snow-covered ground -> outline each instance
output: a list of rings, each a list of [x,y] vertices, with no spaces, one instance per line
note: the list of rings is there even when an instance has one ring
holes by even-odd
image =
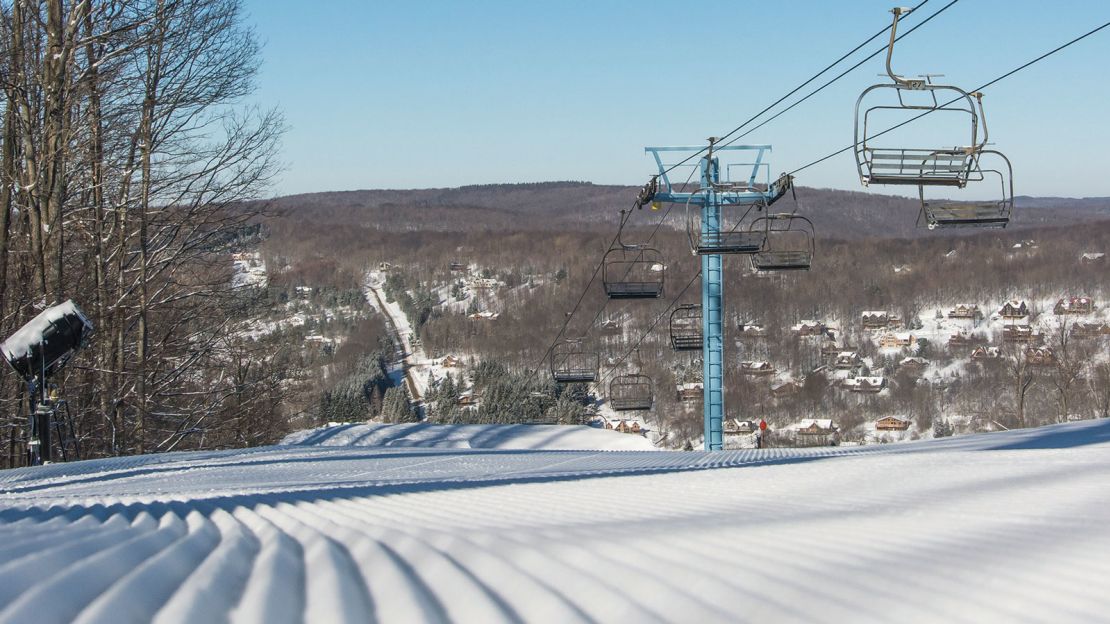
[[[619,433],[587,426],[533,425],[444,425],[419,423],[402,425],[364,424],[344,424],[297,432],[288,436],[281,443],[286,445],[352,446],[500,449],[585,450],[655,450],[654,446],[643,436]]]
[[[389,319],[401,343],[404,352],[403,361],[405,373],[418,395],[414,399],[421,400],[426,395],[429,382],[429,368],[432,364],[420,346],[416,342],[410,322],[397,301],[388,301],[383,289],[385,277],[380,271],[370,271],[367,277],[366,292],[367,300],[373,309],[380,309]]]
[[[544,622],[925,621],[1100,621],[1110,610],[1110,419],[1027,430],[866,447],[750,450],[718,452],[496,450],[312,444],[313,432],[298,445],[220,452],[175,453],[64,464],[0,472],[0,622],[174,621],[345,622],[388,621]]]

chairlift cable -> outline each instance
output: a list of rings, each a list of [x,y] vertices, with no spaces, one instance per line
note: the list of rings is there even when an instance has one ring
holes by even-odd
[[[972,93],[981,91],[993,85],[1078,42],[1110,26],[1110,21],[1099,26],[1012,70],[972,90]],[[937,110],[942,110],[949,105],[957,102],[960,98],[955,98],[938,107],[930,109],[900,123],[868,137],[873,138],[878,137],[893,131],[921,118]],[[860,143],[854,143],[809,163],[790,172],[791,175],[818,164],[856,147]]]
[[[892,26],[887,26],[876,33],[802,83],[726,134],[722,136],[721,140],[726,139],[741,130],[756,119],[770,110],[811,83],[843,61],[877,38],[889,31]],[[695,152],[664,170],[660,175],[668,173],[706,152],[710,148],[706,147]],[[910,10],[909,14],[919,9],[930,1],[924,0]],[[948,7],[942,9],[925,20],[927,21]],[[840,75],[833,82],[840,79],[844,74]],[[959,0],[955,0],[949,5]]]
[[[877,56],[887,51],[889,44],[884,46],[797,101],[742,134],[731,139],[724,143],[723,146],[728,146],[764,126],[812,97]],[[911,28],[896,37],[896,42],[907,36],[939,15],[958,2],[960,0],[951,0],[950,2]]]

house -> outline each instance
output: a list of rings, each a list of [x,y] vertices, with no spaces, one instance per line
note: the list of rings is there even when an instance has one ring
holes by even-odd
[[[620,335],[622,332],[620,325],[615,319],[607,319],[599,323],[599,332],[603,335]]]
[[[479,401],[480,397],[475,394],[473,390],[467,390],[460,393],[457,402],[460,407],[476,407]]]
[[[804,320],[793,326],[792,329],[796,334],[803,337],[810,336],[821,336],[826,334],[827,327],[824,323],[813,320]]]
[[[1054,315],[1073,314],[1091,314],[1094,310],[1094,303],[1092,299],[1088,297],[1069,297],[1069,298],[1060,298],[1054,307]]]
[[[967,334],[960,332],[958,332],[950,337],[947,343],[949,347],[962,347],[978,345],[987,342],[986,338],[980,334]]]
[[[856,368],[860,365],[861,359],[856,351],[844,351],[837,354],[833,362],[834,368],[842,370],[848,370]]]
[[[1030,347],[1025,350],[1025,360],[1030,366],[1047,367],[1055,366],[1057,362],[1057,358],[1053,349],[1045,347]]]
[[[1029,310],[1025,301],[1011,300],[1003,304],[999,311],[999,315],[1004,318],[1011,319],[1018,319],[1027,317],[1029,314]]]
[[[465,264],[461,262],[457,261],[451,261],[449,264],[449,270],[455,272],[461,272],[466,270],[467,268]]]
[[[861,316],[862,324],[865,329],[880,329],[887,328],[891,323],[891,315],[885,311],[864,311]]]
[[[979,346],[972,351],[970,358],[974,361],[994,360],[1000,358],[1001,354],[997,347]]]
[[[893,332],[882,336],[878,343],[881,348],[894,348],[911,347],[916,345],[916,338],[912,334],[904,333],[893,334]]]
[[[1071,336],[1078,338],[1095,338],[1110,335],[1110,324],[1102,322],[1084,322],[1080,321],[1073,324],[1071,330]]]
[[[898,364],[899,370],[905,371],[911,373],[919,373],[927,367],[928,363],[924,358],[914,356],[902,359]]]
[[[440,365],[445,368],[456,368],[460,367],[464,364],[461,359],[453,355],[446,355],[441,361]]]
[[[483,290],[496,289],[499,284],[498,280],[493,278],[485,278],[477,277],[470,280],[470,288],[474,290]]]
[[[695,401],[703,399],[704,385],[702,382],[689,382],[676,385],[676,398],[680,401]]]
[[[880,419],[875,422],[875,426],[876,430],[891,431],[904,431],[908,429],[911,423],[909,419],[893,416],[889,416]]]
[[[812,446],[835,445],[839,444],[839,429],[831,419],[805,419],[796,424],[794,428],[798,445],[803,446]]]
[[[842,385],[851,392],[860,393],[880,393],[886,386],[886,379],[880,375],[876,377],[858,377],[843,380]]]
[[[391,269],[392,269],[392,264],[388,262],[379,262],[378,269],[380,271],[387,271]]]
[[[779,382],[771,385],[770,389],[771,395],[775,398],[782,398],[793,395],[801,389],[802,385],[796,381],[790,380]]]
[[[474,312],[476,313],[468,314],[468,318],[472,320],[487,321],[493,321],[498,319],[500,315],[499,313],[489,312]]]
[[[968,304],[959,304],[947,313],[948,318],[957,319],[966,319],[977,320],[983,318],[983,315],[978,305]]]
[[[622,433],[637,434],[643,435],[647,430],[638,420],[632,419],[625,419],[613,418],[605,420],[604,428]]]
[[[753,433],[759,429],[758,424],[750,420],[743,420],[733,417],[725,420],[723,424],[723,432],[727,435],[734,435],[749,434]]]
[[[759,376],[765,376],[774,375],[776,370],[771,363],[764,361],[743,361],[740,365],[740,371],[742,375]]]
[[[1085,252],[1080,257],[1080,264],[1087,265],[1101,264],[1105,263],[1105,253],[1099,252]]]
[[[842,352],[849,350],[837,345],[835,340],[826,338],[822,343],[820,351],[822,357],[832,358],[838,355]]]
[[[1003,328],[1003,343],[1034,343],[1040,340],[1040,334],[1035,332],[1031,326],[1025,325],[1008,325]]]
[[[768,334],[767,329],[763,325],[751,323],[745,323],[741,322],[738,327],[740,336],[743,339],[748,338],[752,339],[759,338],[765,338]]]

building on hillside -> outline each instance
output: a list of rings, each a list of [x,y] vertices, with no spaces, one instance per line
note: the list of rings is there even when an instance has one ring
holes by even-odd
[[[1092,299],[1088,297],[1069,297],[1059,299],[1054,307],[1054,315],[1075,314],[1091,314],[1094,310],[1094,303]]]
[[[885,329],[891,325],[893,316],[886,311],[865,311],[861,313],[862,326],[866,329]]]
[[[846,379],[842,381],[842,386],[851,392],[858,393],[870,393],[872,394],[881,392],[886,386],[886,381],[885,377],[879,376],[871,376],[867,377],[858,377]]]
[[[1004,303],[999,310],[999,314],[1002,318],[1011,319],[1019,319],[1029,316],[1029,310],[1025,301],[1011,300]]]
[[[911,424],[911,419],[894,416],[887,416],[876,421],[875,426],[876,430],[887,431],[904,431],[908,429]]]
[[[742,375],[753,376],[768,376],[773,375],[777,372],[775,368],[771,363],[764,361],[742,361],[740,364],[740,371]]]
[[[499,313],[491,312],[476,312],[468,315],[468,319],[479,321],[494,321],[498,319],[500,315]]]
[[[898,348],[911,347],[916,345],[916,339],[913,334],[905,333],[888,333],[881,337],[878,344],[882,348]]]
[[[470,280],[469,285],[472,290],[485,290],[496,289],[499,285],[498,280],[493,278],[486,278],[476,277]]]
[[[1088,322],[1078,321],[1072,325],[1070,332],[1072,337],[1081,338],[1095,338],[1105,336],[1110,336],[1110,324],[1103,322]]]
[[[998,360],[1001,356],[1000,350],[996,347],[986,346],[979,346],[974,349],[971,354],[970,359],[975,361]]]
[[[928,361],[920,357],[912,356],[902,359],[898,364],[898,369],[901,371],[913,374],[920,374],[928,365]]]
[[[1098,265],[1105,264],[1106,260],[1106,254],[1102,252],[1085,252],[1080,257],[1080,264],[1087,265]]]
[[[457,402],[460,407],[467,408],[476,408],[481,397],[478,395],[472,390],[467,390],[460,393]]]
[[[1040,341],[1041,337],[1030,325],[1008,325],[1003,328],[1003,342],[1006,343],[1032,344]]]
[[[448,266],[449,270],[453,272],[459,272],[466,271],[467,267],[465,264],[459,261],[455,260],[450,262]]]
[[[766,327],[760,324],[740,322],[738,326],[738,331],[740,339],[750,339],[765,338],[769,335]]]
[[[794,429],[798,446],[834,446],[839,444],[839,429],[831,419],[806,419],[799,422]]]
[[[947,313],[948,318],[957,319],[966,319],[977,320],[983,318],[983,314],[978,305],[970,304],[959,304]]]
[[[725,435],[734,435],[751,434],[759,429],[758,424],[750,420],[741,420],[734,417],[726,418],[723,424],[723,431]]]
[[[987,339],[982,334],[969,334],[961,332],[952,335],[947,342],[949,347],[965,347],[974,346],[986,343]]]
[[[1030,347],[1025,350],[1025,360],[1030,366],[1045,367],[1051,367],[1057,365],[1057,360],[1056,355],[1053,349],[1048,347]]]
[[[861,359],[857,352],[853,351],[844,351],[836,354],[833,362],[834,368],[842,370],[849,370],[857,368],[861,363]]]
[[[620,324],[614,319],[607,319],[599,322],[599,333],[603,335],[613,336],[614,335],[620,335],[622,331]]]
[[[622,433],[635,434],[644,435],[648,430],[638,420],[632,419],[609,418],[605,420],[604,428]]]
[[[676,389],[676,398],[680,401],[695,401],[702,400],[704,391],[704,384],[701,382],[689,382],[685,383],[677,384]]]
[[[387,271],[391,270],[393,265],[391,263],[383,261],[379,263],[378,268],[379,271]]]
[[[826,335],[827,326],[823,322],[812,320],[804,320],[793,326],[792,329],[797,335],[802,337],[813,336],[821,336]]]
[[[453,355],[449,354],[442,359],[440,365],[445,368],[457,368],[463,366],[463,361],[459,358]]]
[[[775,398],[784,398],[796,394],[801,388],[801,384],[793,380],[787,380],[770,385],[770,389],[771,395]]]

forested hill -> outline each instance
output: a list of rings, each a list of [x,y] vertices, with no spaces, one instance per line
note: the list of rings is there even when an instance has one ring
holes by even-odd
[[[272,209],[293,220],[321,219],[330,223],[374,224],[380,229],[457,231],[565,228],[617,221],[620,209],[630,207],[639,189],[630,186],[598,185],[585,182],[547,182],[526,184],[501,184],[413,190],[366,190],[295,195],[275,199]],[[811,217],[822,236],[837,238],[872,237],[913,237],[927,232],[914,227],[918,206],[916,198],[890,196],[847,191],[798,187],[798,213]],[[1110,198],[1038,198],[1019,196],[1011,229],[1026,228],[1110,220]],[[684,227],[685,207],[675,205],[667,222],[674,228]],[[646,209],[633,221],[643,224],[654,223],[660,215]],[[796,206],[789,196],[776,205],[777,210],[793,211]]]

